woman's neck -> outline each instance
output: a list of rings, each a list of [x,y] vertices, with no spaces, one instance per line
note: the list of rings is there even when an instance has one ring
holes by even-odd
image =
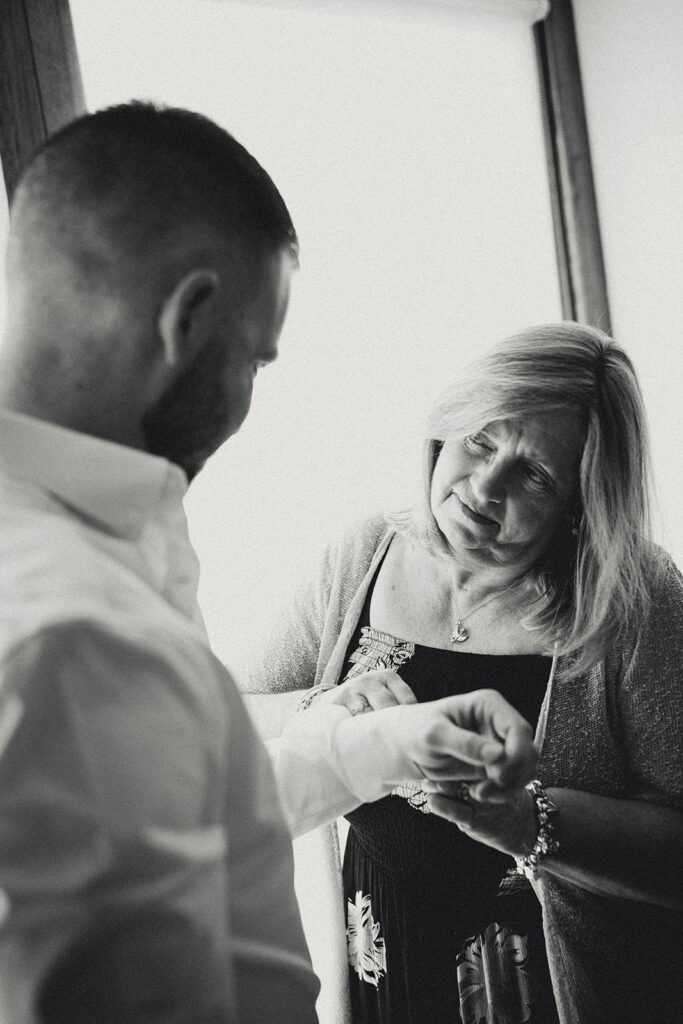
[[[370,623],[376,628],[406,640],[428,646],[479,653],[504,654],[540,654],[536,637],[521,625],[528,606],[528,595],[515,574],[468,568],[458,579],[463,585],[458,591],[454,582],[454,563],[442,557],[435,557],[423,547],[398,533],[390,545],[376,579],[370,604]],[[453,640],[459,619],[468,637],[460,642]]]

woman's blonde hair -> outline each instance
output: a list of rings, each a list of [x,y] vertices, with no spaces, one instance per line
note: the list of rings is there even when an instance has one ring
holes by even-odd
[[[557,645],[558,654],[571,655],[569,673],[573,676],[596,664],[619,635],[645,612],[648,602],[647,550],[650,533],[647,424],[640,390],[631,361],[620,346],[600,330],[567,321],[529,328],[505,340],[466,368],[461,379],[447,390],[429,416],[424,451],[424,485],[422,505],[414,521],[421,539],[434,554],[450,552],[431,511],[430,497],[432,474],[444,441],[475,433],[491,422],[546,413],[574,412],[583,426],[584,442],[576,491],[543,557],[528,573],[528,584],[534,594],[533,608],[523,623],[528,629],[539,630],[548,653]]]

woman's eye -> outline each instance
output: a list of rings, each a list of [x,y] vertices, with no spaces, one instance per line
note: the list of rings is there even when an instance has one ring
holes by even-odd
[[[549,482],[546,476],[533,468],[534,467],[526,466],[524,470],[526,478],[534,487],[543,488],[549,486]]]
[[[480,435],[469,435],[464,438],[465,447],[472,451],[482,453],[487,453],[493,451],[492,446]]]

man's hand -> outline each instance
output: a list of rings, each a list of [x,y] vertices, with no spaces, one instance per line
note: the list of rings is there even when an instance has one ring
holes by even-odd
[[[346,719],[336,727],[333,745],[335,762],[348,781],[351,791],[363,796],[364,803],[386,794],[386,787],[427,780],[477,783],[482,789],[481,794],[494,801],[507,790],[519,789],[533,776],[537,760],[531,726],[496,690],[479,690],[428,703],[396,705]]]
[[[524,786],[533,776],[537,761],[531,726],[497,691],[490,689],[453,696],[429,703],[392,708],[381,712],[392,740],[414,764],[424,778],[437,782],[452,780],[477,782],[479,798],[497,800],[503,792]]]
[[[280,738],[269,743],[275,771],[292,836],[297,836],[358,806],[390,795],[398,785],[416,783],[457,781],[478,788],[492,800],[503,798],[506,792],[521,788],[534,776],[537,758],[530,724],[496,691],[488,689],[425,703],[401,703],[393,690],[394,705],[366,714],[349,715],[324,695],[314,701],[309,710],[292,716]]]
[[[480,782],[479,797],[495,800],[509,787],[514,788],[524,784],[532,777],[536,761],[531,725],[495,690],[481,690],[419,705],[413,692],[394,670],[382,669],[361,674],[327,691],[317,698],[316,705],[339,704],[355,714],[405,706],[405,715],[385,718],[390,736],[427,779],[456,779],[463,781],[489,780]]]

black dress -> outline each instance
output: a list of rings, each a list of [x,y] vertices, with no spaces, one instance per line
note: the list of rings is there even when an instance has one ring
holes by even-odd
[[[510,873],[512,858],[466,836],[453,824],[426,811],[424,794],[414,786],[374,803],[365,805],[347,816],[350,826],[343,869],[353,1024],[555,1024],[557,1017],[550,984],[538,901],[525,877]],[[368,606],[349,648],[345,677],[375,668],[395,666],[421,702],[480,688],[495,688],[535,726],[547,683],[551,659],[537,656],[494,656],[425,647],[390,636],[363,624]]]

